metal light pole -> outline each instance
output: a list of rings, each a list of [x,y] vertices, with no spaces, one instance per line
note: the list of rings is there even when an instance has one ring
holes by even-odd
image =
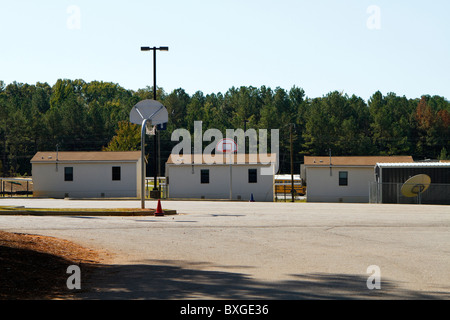
[[[169,47],[141,47],[141,51],[153,51],[153,100],[157,100],[156,73],[156,52],[157,50],[162,51],[169,51]],[[153,149],[154,157],[154,185],[153,192],[151,192],[151,198],[160,198],[160,195],[158,191],[157,184],[157,178],[158,172],[157,168],[158,164],[157,155],[157,139],[159,134],[158,130],[155,130],[155,135],[153,136],[154,140],[154,151]]]

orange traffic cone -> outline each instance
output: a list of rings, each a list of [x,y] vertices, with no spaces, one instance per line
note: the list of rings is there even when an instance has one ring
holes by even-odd
[[[160,200],[158,198],[158,203],[156,211],[154,215],[157,216],[164,216],[164,213],[162,209]]]

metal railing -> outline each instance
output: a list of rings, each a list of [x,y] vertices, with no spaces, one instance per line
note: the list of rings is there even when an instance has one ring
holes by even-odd
[[[32,196],[33,183],[31,178],[0,178],[0,193],[2,197],[15,197]]]

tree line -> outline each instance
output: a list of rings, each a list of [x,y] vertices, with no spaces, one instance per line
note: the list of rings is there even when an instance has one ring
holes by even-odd
[[[302,88],[295,86],[288,90],[281,88],[243,86],[230,88],[227,92],[205,94],[199,90],[190,96],[182,87],[167,94],[161,87],[157,91],[157,99],[167,108],[169,115],[167,130],[159,132],[158,145],[160,156],[159,168],[164,175],[164,164],[176,142],[171,141],[171,132],[180,127],[193,132],[194,121],[201,120],[203,130],[214,128],[221,130],[225,136],[225,129],[279,129],[280,145],[280,173],[290,173],[290,133],[292,128],[295,171],[297,172],[304,155],[328,155],[331,150],[333,156],[382,155],[411,155],[416,159],[450,159],[450,103],[445,97],[425,95],[413,99],[391,93],[384,95],[377,90],[367,102],[360,97],[336,91],[330,92],[322,97],[310,98]],[[140,131],[139,126],[129,124],[129,113],[132,107],[141,100],[154,98],[152,88],[148,87],[134,91],[109,82],[60,79],[52,87],[47,83],[26,84],[14,82],[7,85],[0,80],[0,163],[3,176],[32,174],[30,160],[37,151],[89,151],[112,150],[140,150]],[[153,161],[150,155],[148,173],[152,175]],[[152,150],[153,139],[147,138],[148,150]]]

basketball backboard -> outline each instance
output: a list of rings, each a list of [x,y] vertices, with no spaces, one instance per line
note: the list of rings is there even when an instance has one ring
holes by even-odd
[[[237,146],[236,142],[232,139],[228,138],[226,138],[219,141],[216,146],[216,151],[217,151],[221,153],[232,153],[237,152]]]
[[[401,193],[406,197],[415,197],[427,190],[430,186],[431,180],[429,176],[424,174],[420,174],[415,176],[414,176],[407,180],[403,185],[401,189]]]
[[[143,100],[138,103],[131,109],[130,114],[130,122],[135,124],[142,125],[143,120],[148,119],[153,126],[158,125],[162,125],[168,122],[168,114],[167,109],[159,102],[154,100],[146,99],[148,100]]]

